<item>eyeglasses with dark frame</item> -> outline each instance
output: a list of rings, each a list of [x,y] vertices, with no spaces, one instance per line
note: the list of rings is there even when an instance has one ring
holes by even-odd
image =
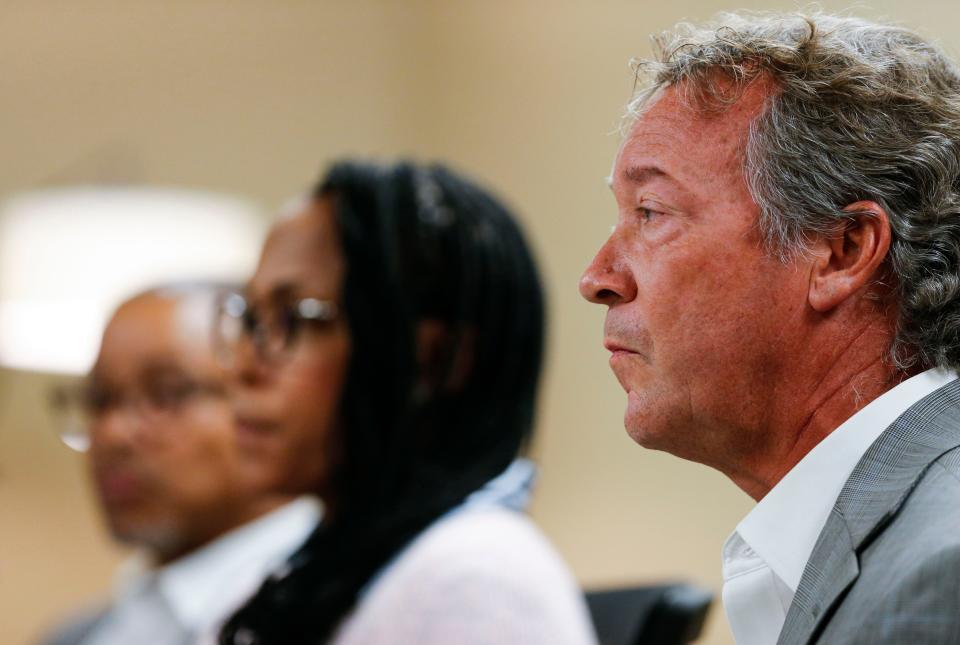
[[[232,367],[235,363],[237,350],[241,342],[248,339],[252,344],[260,361],[270,364],[276,364],[288,359],[297,342],[308,328],[322,329],[339,318],[338,305],[332,301],[310,297],[266,307],[262,310],[252,305],[242,294],[232,293],[221,299],[215,327],[215,344],[218,357],[225,367]]]

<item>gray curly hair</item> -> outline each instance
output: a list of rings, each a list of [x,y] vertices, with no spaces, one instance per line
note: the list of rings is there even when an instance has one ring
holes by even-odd
[[[685,99],[711,111],[735,102],[747,84],[761,77],[771,79],[778,88],[749,130],[744,157],[744,171],[752,196],[760,208],[759,229],[769,251],[786,260],[806,250],[811,239],[840,230],[854,214],[842,209],[862,199],[881,204],[891,218],[892,242],[887,263],[898,319],[890,357],[899,369],[936,366],[960,369],[960,71],[939,49],[910,30],[849,17],[815,14],[722,13],[714,23],[701,26],[683,24],[655,39],[655,59],[633,62],[638,76],[649,82],[628,105],[628,119],[636,119],[658,90],[674,85]]]

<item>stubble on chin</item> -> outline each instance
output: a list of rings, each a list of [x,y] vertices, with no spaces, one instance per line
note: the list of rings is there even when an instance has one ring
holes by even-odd
[[[145,521],[129,526],[111,526],[111,532],[115,540],[123,544],[143,549],[153,554],[158,555],[175,552],[181,548],[183,543],[183,536],[174,522],[163,519],[159,519],[155,521]]]
[[[627,394],[627,403],[624,415],[624,423],[626,431],[633,441],[645,449],[662,451],[684,459],[697,461],[698,447],[696,429],[692,427],[690,412],[685,406],[681,393],[672,388],[663,388],[651,383],[650,387],[630,389]]]

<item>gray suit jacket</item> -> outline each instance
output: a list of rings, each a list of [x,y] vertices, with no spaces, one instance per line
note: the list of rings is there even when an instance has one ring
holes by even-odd
[[[860,461],[840,493],[806,566],[778,641],[779,645],[814,644],[888,644],[931,645],[960,643],[960,381],[954,381],[916,403],[885,430]]]

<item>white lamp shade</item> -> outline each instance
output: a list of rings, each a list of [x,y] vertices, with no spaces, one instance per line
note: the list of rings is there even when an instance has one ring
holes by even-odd
[[[235,197],[197,191],[137,187],[76,187],[17,194],[0,205],[0,365],[12,368],[71,374],[86,374],[95,359],[105,322],[122,300],[139,291],[163,283],[202,280],[237,282],[247,279],[255,266],[267,223],[251,203]]]

